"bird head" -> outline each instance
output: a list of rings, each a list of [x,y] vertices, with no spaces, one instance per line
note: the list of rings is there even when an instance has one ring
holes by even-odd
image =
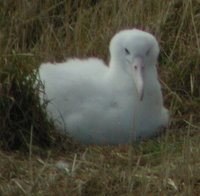
[[[155,70],[155,67],[159,53],[159,49],[158,42],[152,34],[136,29],[131,29],[129,30],[125,30],[121,31],[114,36],[111,41],[110,46],[111,61],[113,60],[118,66],[122,70],[132,77],[134,83],[140,100],[144,99],[143,98],[145,86],[145,78],[151,70]]]

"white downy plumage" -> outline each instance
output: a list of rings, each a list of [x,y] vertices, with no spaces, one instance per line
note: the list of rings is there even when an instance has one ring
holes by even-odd
[[[154,36],[146,32],[134,29],[120,31],[112,39],[110,45],[110,51],[111,57],[109,66],[106,66],[103,61],[96,58],[80,59],[71,59],[66,62],[53,64],[49,63],[42,64],[39,69],[39,76],[44,85],[46,97],[49,101],[47,108],[48,116],[53,119],[57,128],[62,131],[67,133],[75,139],[86,144],[123,144],[154,136],[163,127],[167,126],[169,118],[168,111],[163,105],[163,99],[160,84],[158,80],[156,65],[159,52],[159,46]],[[43,101],[43,94],[41,93],[41,101]]]

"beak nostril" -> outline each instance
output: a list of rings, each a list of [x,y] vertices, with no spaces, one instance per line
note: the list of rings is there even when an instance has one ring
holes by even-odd
[[[137,64],[136,66],[135,64],[134,69],[137,70],[138,66],[137,68]]]

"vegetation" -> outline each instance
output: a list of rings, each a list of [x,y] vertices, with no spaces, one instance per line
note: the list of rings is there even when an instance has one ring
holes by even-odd
[[[166,1],[160,0],[104,0],[100,1],[96,0],[74,1],[60,0],[38,1],[18,0],[14,1],[0,1],[0,149],[0,195],[7,195],[146,195],[197,195],[200,191],[200,136],[199,132],[200,108],[200,88],[198,84],[200,80],[200,35],[200,0],[170,0]],[[149,31],[156,36],[160,44],[161,51],[158,68],[166,105],[171,111],[171,124],[165,135],[133,146],[84,146],[77,144],[68,137],[57,134],[52,123],[47,120],[45,112],[45,104],[40,106],[37,95],[38,87],[34,84],[36,79],[34,70],[44,61],[62,61],[69,57],[77,56],[82,58],[90,56],[97,56],[109,62],[108,44],[111,38],[118,30],[134,27]]]

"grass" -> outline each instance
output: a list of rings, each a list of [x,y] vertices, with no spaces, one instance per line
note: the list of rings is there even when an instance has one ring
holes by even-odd
[[[0,8],[0,149],[0,195],[141,195],[197,195],[200,191],[200,149],[199,145],[200,137],[199,131],[200,119],[200,90],[199,86],[200,76],[200,43],[199,39],[200,25],[199,15],[200,3],[196,0],[173,0],[165,1],[159,0],[141,1],[105,0],[67,1],[63,0],[39,1],[19,0],[15,1],[0,1]],[[161,51],[158,68],[163,90],[165,102],[171,113],[171,124],[165,135],[133,146],[84,146],[76,143],[70,138],[61,136],[56,133],[52,123],[47,120],[44,110],[46,105],[40,106],[37,95],[37,88],[33,84],[36,79],[33,70],[39,66],[41,62],[52,61],[62,61],[69,57],[77,56],[82,58],[90,56],[96,56],[108,62],[109,58],[108,51],[108,44],[111,38],[119,29],[136,27],[153,33],[157,38],[160,44]],[[31,77],[27,78],[31,73]]]

